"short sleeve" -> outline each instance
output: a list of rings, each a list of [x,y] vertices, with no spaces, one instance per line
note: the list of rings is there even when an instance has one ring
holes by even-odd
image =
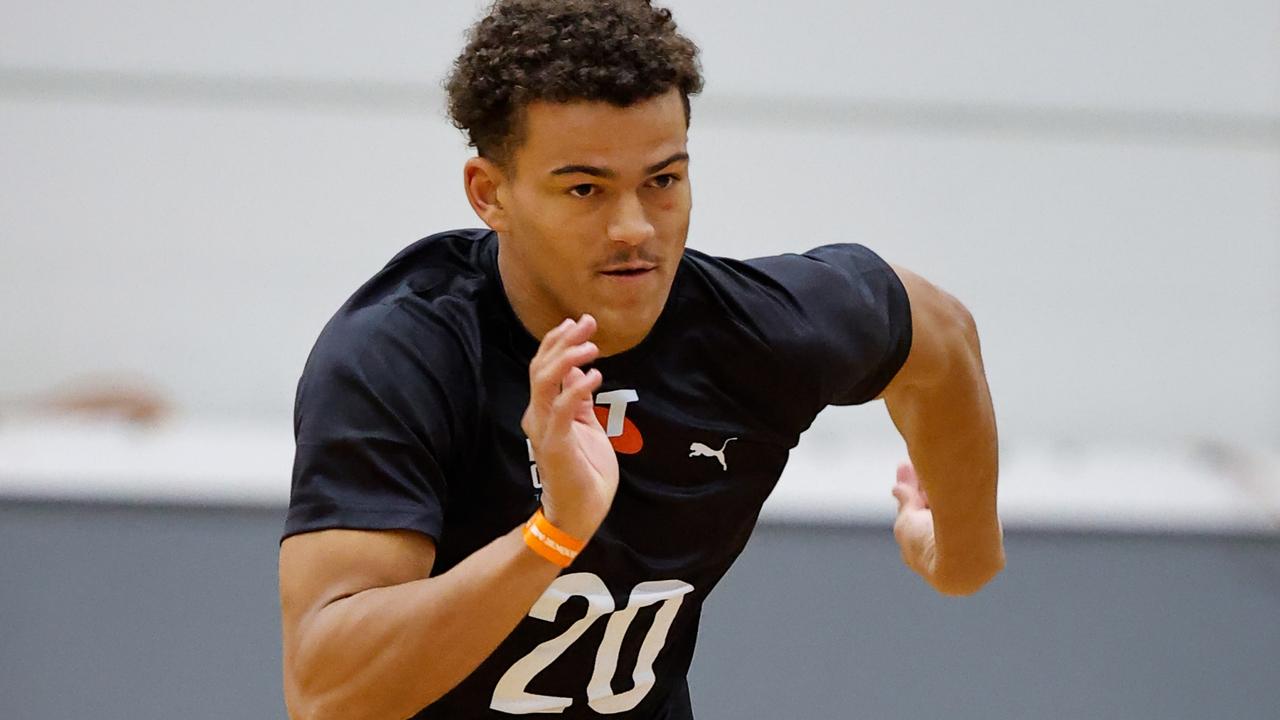
[[[414,530],[439,539],[448,498],[448,474],[458,447],[461,408],[456,394],[463,385],[450,369],[462,366],[456,342],[420,319],[411,324],[396,316],[406,314],[396,306],[380,305],[337,316],[327,325],[313,349],[300,380],[295,405],[295,453],[290,501],[284,536],[323,529]]]
[[[790,365],[803,371],[799,376],[812,384],[821,405],[857,405],[876,399],[905,363],[912,340],[910,308],[905,288],[892,268],[870,249],[858,244],[836,244],[818,247],[805,253],[756,259],[748,262],[758,271],[765,273],[786,298],[787,320],[792,326],[785,335],[789,340],[782,348]]]

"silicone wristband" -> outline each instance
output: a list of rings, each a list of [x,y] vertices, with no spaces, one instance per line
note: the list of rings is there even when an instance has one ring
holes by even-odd
[[[524,526],[523,537],[525,542],[533,551],[554,564],[562,568],[568,567],[585,546],[585,542],[577,539],[552,525],[546,518],[540,508]]]

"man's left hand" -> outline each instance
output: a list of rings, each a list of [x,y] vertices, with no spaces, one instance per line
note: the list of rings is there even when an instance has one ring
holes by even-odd
[[[909,462],[898,466],[896,482],[892,492],[899,504],[897,515],[894,525],[894,535],[899,545],[904,563],[932,585],[936,566],[936,551],[933,514],[930,508],[927,495],[920,484],[913,465]]]

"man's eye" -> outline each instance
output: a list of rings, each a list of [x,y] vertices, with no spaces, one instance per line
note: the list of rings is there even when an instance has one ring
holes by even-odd
[[[662,189],[668,188],[676,183],[679,179],[678,175],[670,174],[663,174],[653,178],[652,182],[655,187]]]
[[[581,184],[569,188],[568,192],[575,197],[584,198],[591,196],[595,190],[595,186],[591,184]]]

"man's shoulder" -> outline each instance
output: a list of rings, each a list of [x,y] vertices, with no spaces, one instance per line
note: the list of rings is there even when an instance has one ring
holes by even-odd
[[[479,350],[480,318],[487,295],[492,292],[487,254],[492,233],[486,230],[456,230],[425,237],[404,248],[344,302],[322,329],[307,364],[307,373],[326,373],[326,369],[347,368],[366,374],[381,369],[389,372],[414,370],[416,375],[454,375],[472,364]]]
[[[821,352],[836,328],[861,324],[881,303],[893,271],[867,246],[851,243],[821,245],[799,253],[785,253],[742,260],[714,256],[686,249],[678,298],[683,308],[702,310],[698,315],[704,322],[727,321],[781,356],[795,356]]]
[[[789,285],[799,266],[807,263],[806,255],[789,253],[744,259],[717,256],[687,248],[682,261],[682,281],[679,286],[681,299],[684,303],[709,304],[733,317],[742,314],[754,316],[762,305],[788,304],[794,298]]]
[[[887,270],[888,266],[877,254],[864,245],[853,243],[838,243],[816,246],[802,252],[792,252],[742,259],[715,256],[691,249],[686,250],[681,264],[686,276],[694,278],[694,282],[685,283],[685,295],[709,294],[721,302],[728,300],[731,306],[739,302],[791,303],[806,290],[821,287],[837,276],[856,276],[864,273]]]
[[[429,325],[431,320],[456,314],[490,288],[490,271],[487,255],[494,240],[488,230],[455,230],[428,236],[411,244],[400,251],[380,270],[351,295],[335,314],[325,332],[347,331],[362,335],[375,333],[389,323],[406,322]],[[407,308],[410,312],[398,312]]]
[[[801,251],[792,251],[741,259],[713,255],[690,248],[686,249],[681,263],[699,274],[730,278],[751,283],[769,283],[769,278],[781,269],[810,267],[814,261],[827,264],[850,264],[883,262],[875,252],[866,246],[858,243],[843,242],[817,245]]]
[[[488,284],[492,262],[489,256],[496,247],[496,240],[489,230],[466,229],[441,232],[421,239],[403,248],[380,270],[360,287],[343,305],[343,309],[356,310],[379,305],[394,305],[410,300],[431,300],[445,296],[464,296],[483,290]]]
[[[424,237],[410,244],[397,253],[386,265],[386,270],[397,269],[408,271],[438,267],[462,268],[475,267],[482,264],[482,251],[488,248],[490,243],[496,243],[496,235],[492,230],[471,228],[444,231]]]

